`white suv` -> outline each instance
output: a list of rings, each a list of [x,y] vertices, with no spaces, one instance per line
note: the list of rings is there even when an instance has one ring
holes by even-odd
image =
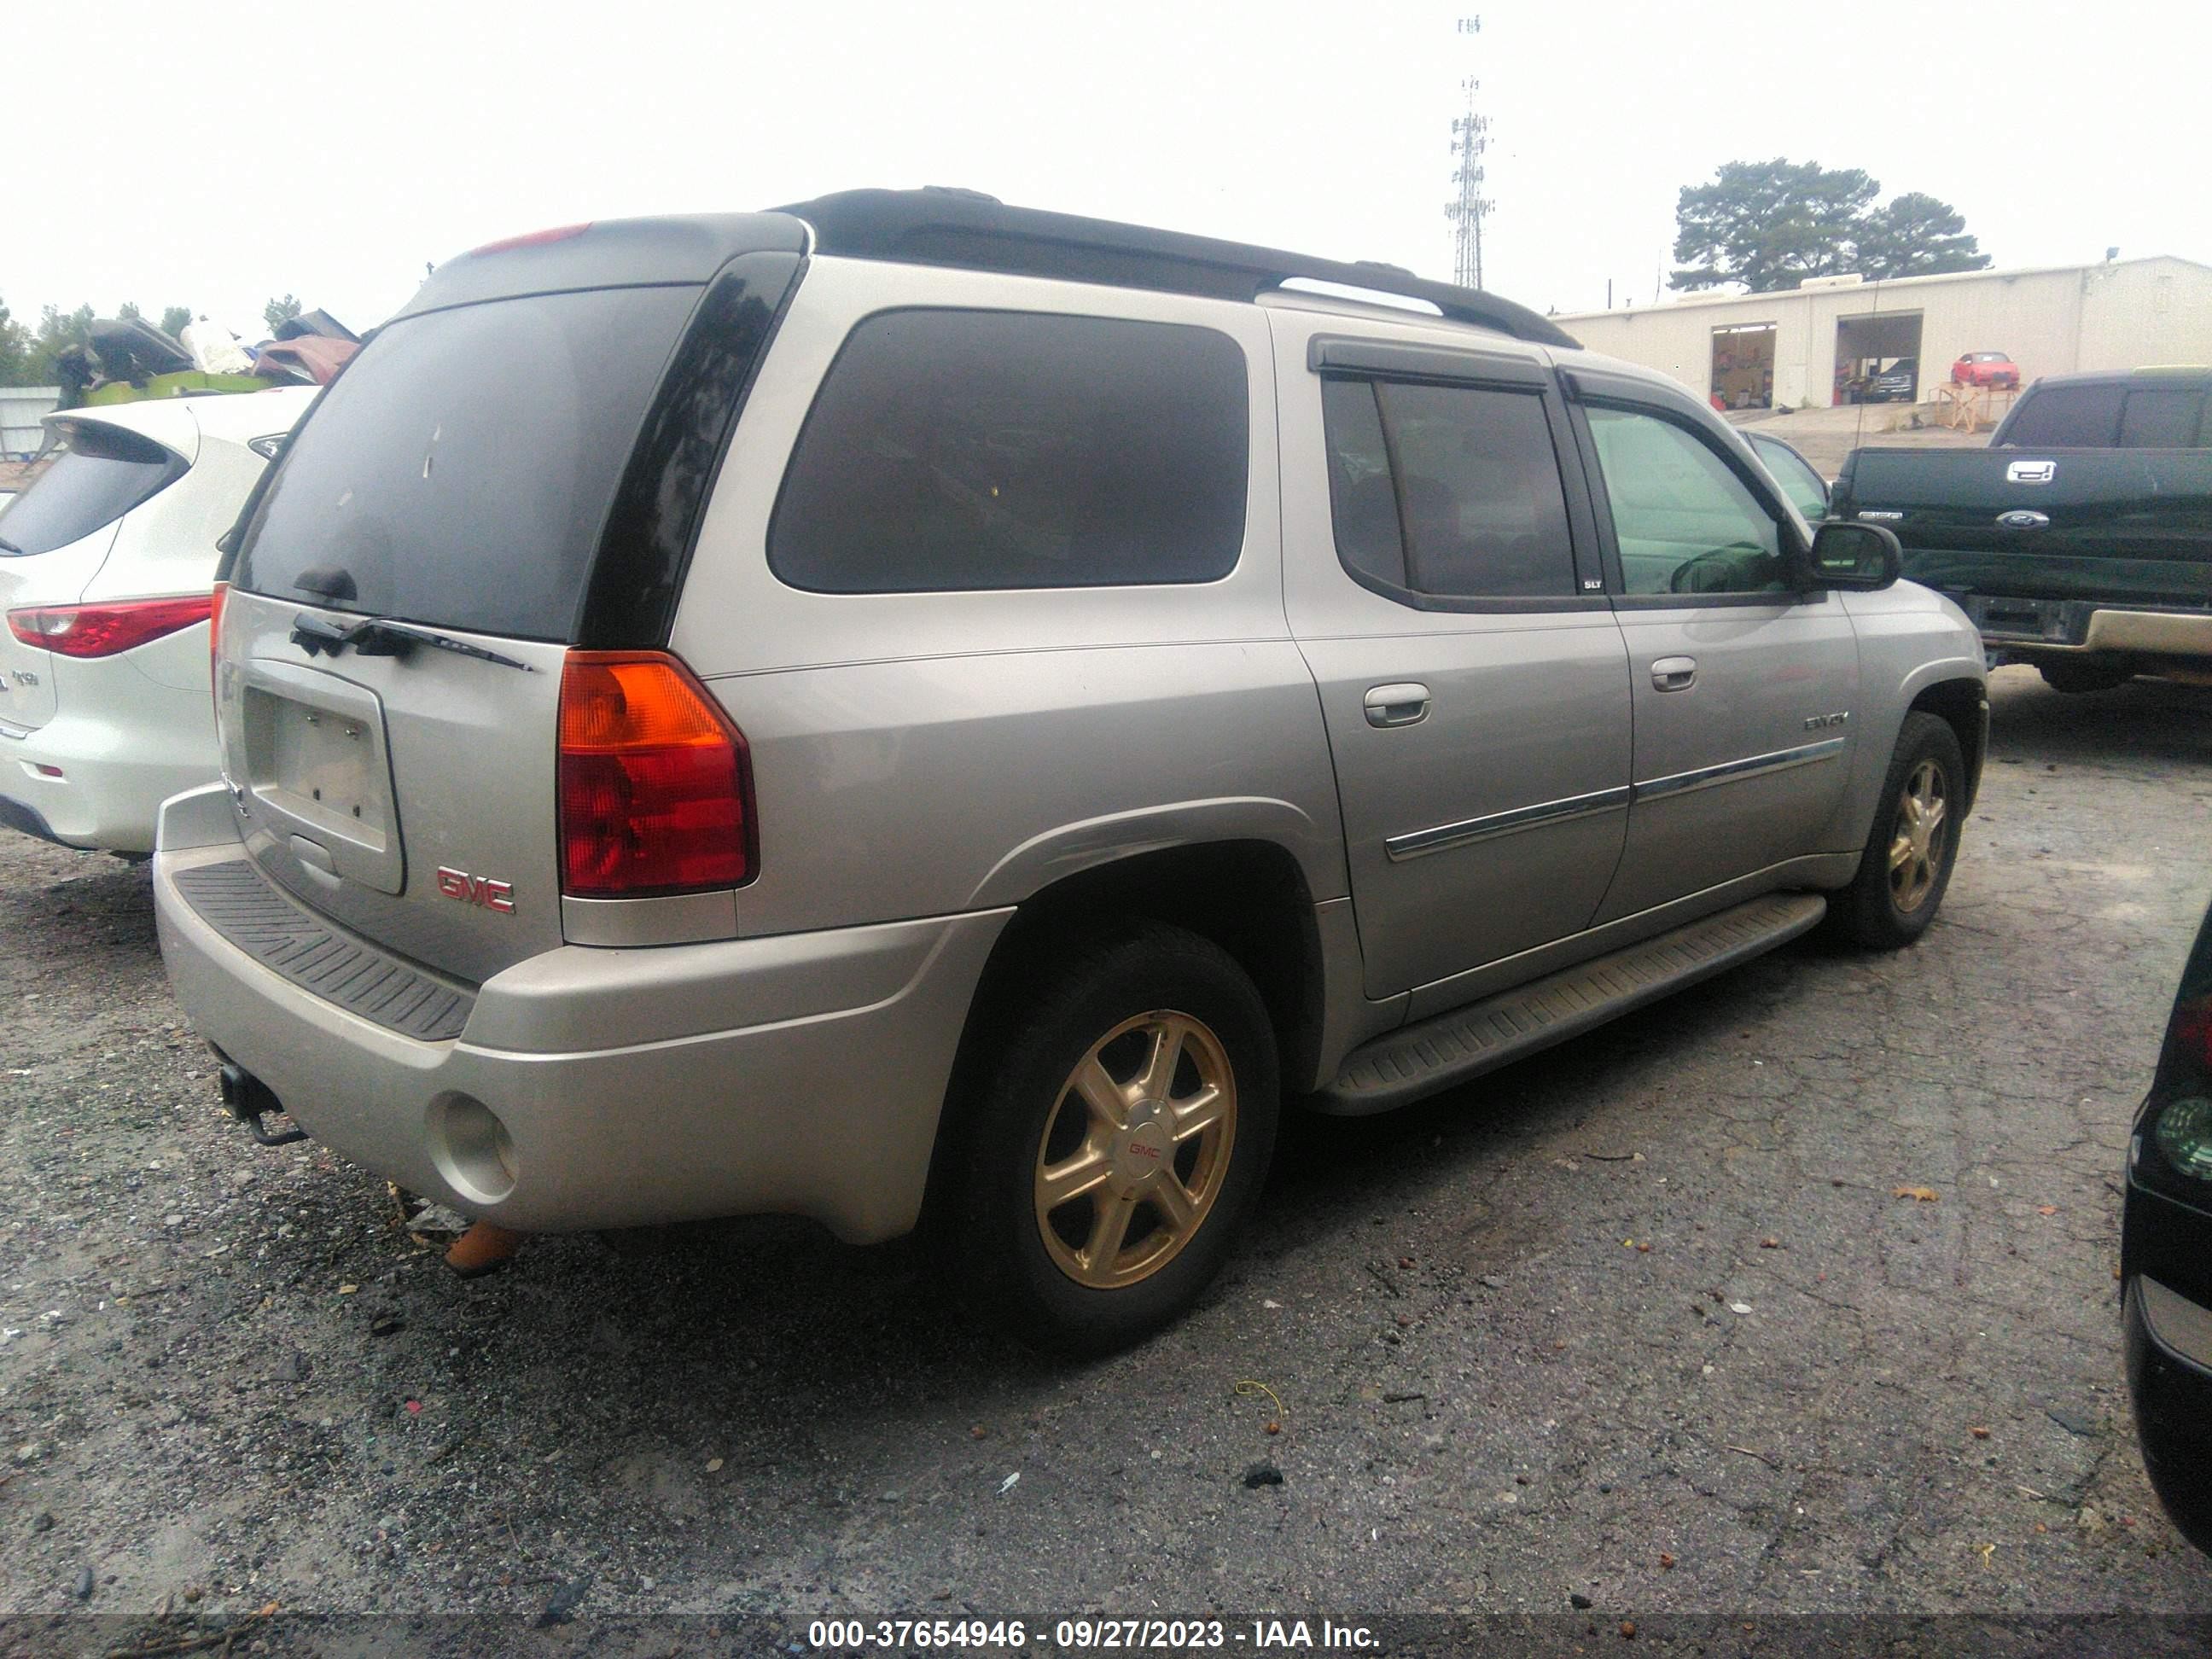
[[[218,539],[231,525],[268,462],[316,392],[313,387],[69,410],[46,417],[56,441],[46,466],[0,514],[0,601],[8,625],[0,637],[0,824],[69,846],[149,854],[161,800],[214,779],[218,770],[210,684],[209,621]]]

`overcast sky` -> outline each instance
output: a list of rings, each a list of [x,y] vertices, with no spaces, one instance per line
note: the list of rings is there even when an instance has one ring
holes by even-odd
[[[429,262],[514,232],[595,217],[764,206],[859,185],[963,184],[1017,202],[1451,274],[1449,125],[1469,74],[1492,121],[1487,286],[1538,308],[1592,309],[1615,297],[1649,304],[1669,258],[1675,192],[1729,159],[1786,156],[1870,171],[1887,195],[1922,190],[1952,203],[2003,267],[2170,252],[2212,262],[2210,8],[2198,1],[1851,0],[1656,5],[1558,0],[1059,3],[706,3],[372,0],[319,4],[107,3],[10,5],[0,30],[6,170],[0,188],[0,300],[27,321],[46,303],[194,307],[258,335],[262,301],[287,290],[364,329],[404,302]],[[1456,33],[1455,19],[1480,12],[1480,35]]]

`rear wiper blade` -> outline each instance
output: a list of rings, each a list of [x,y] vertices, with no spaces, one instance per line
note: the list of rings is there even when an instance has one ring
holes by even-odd
[[[344,629],[305,611],[295,617],[291,639],[312,657],[325,652],[335,656],[349,647],[362,656],[387,656],[404,659],[422,645],[528,672],[538,672],[530,663],[416,625],[380,618],[369,618]]]
[[[0,552],[4,552],[9,555],[22,556],[24,551],[20,546],[3,538],[0,538]]]

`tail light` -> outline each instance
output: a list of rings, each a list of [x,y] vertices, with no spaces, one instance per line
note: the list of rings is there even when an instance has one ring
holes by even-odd
[[[210,618],[213,603],[211,593],[187,597],[134,600],[111,604],[17,609],[7,613],[9,629],[20,641],[71,658],[91,659],[116,655]]]
[[[749,754],[744,740],[703,687],[678,660],[664,653],[571,651],[565,659],[560,698],[558,774],[559,826],[564,893],[586,898],[645,896],[732,887],[750,879],[757,864]]]
[[[2173,1036],[2177,1048],[2185,1062],[2191,1062],[2199,1076],[2212,1076],[2212,994],[2182,1003],[2176,1010],[2173,1023]]]
[[[2212,1182],[2212,1102],[2199,1096],[2186,1096],[2166,1103],[2158,1113],[2153,1129],[2154,1137],[2167,1164],[2180,1175],[2202,1182]]]
[[[2212,995],[2178,1001],[2154,1087],[2150,1121],[2152,1135],[2168,1167],[2194,1181],[2212,1183],[2212,1100],[2205,1097],[2212,1091]]]
[[[211,679],[220,658],[220,643],[222,618],[229,586],[227,582],[217,581],[214,586],[210,598],[210,654]]]

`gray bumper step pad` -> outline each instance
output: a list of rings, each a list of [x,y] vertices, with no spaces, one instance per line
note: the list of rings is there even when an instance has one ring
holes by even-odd
[[[1747,902],[1662,935],[1483,1000],[1389,1032],[1357,1049],[1315,1103],[1323,1112],[1360,1115],[1395,1109],[1554,1044],[1763,953],[1813,928],[1826,912],[1826,899],[1816,893],[1776,893]]]
[[[393,1032],[422,1041],[443,1041],[459,1037],[474,1006],[473,993],[351,936],[282,892],[248,860],[240,859],[184,870],[175,876],[175,887],[197,914],[224,938],[296,986]]]

